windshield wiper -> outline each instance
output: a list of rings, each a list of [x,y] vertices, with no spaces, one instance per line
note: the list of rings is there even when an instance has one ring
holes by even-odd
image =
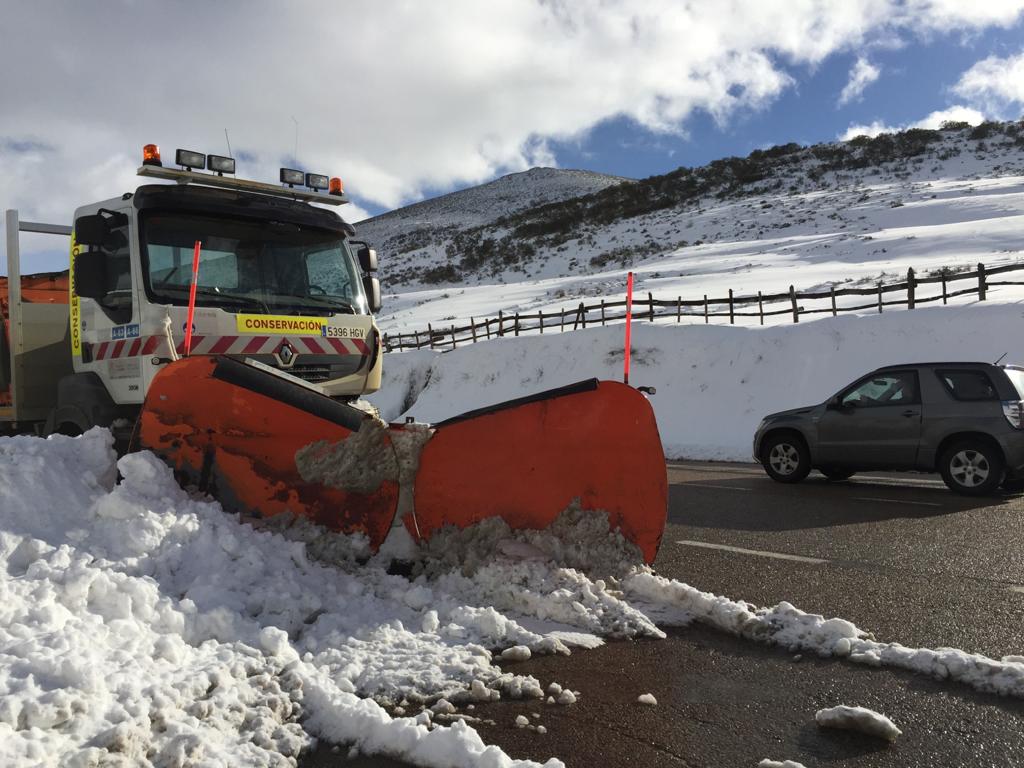
[[[356,314],[355,310],[349,302],[343,299],[330,299],[313,296],[307,294],[291,293],[279,293],[278,296],[301,299],[305,302],[312,302],[314,307],[324,306],[339,311]],[[307,304],[296,304],[288,306],[310,306]]]
[[[270,314],[270,310],[265,302],[255,296],[222,292],[214,288],[197,286],[196,291],[197,295],[201,296],[214,298],[218,300],[225,300],[233,303],[237,306],[251,306],[255,305],[267,314]],[[181,292],[187,296],[191,287],[181,287],[175,286],[169,290]],[[165,292],[169,289],[164,289]]]

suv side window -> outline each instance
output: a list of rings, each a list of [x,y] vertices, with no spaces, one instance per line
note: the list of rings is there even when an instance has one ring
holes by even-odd
[[[840,399],[841,405],[853,407],[878,407],[883,406],[916,404],[920,402],[917,372],[913,371],[895,371],[874,375],[856,384],[841,395]]]
[[[936,374],[949,394],[956,400],[970,402],[996,400],[1000,399],[996,388],[985,371],[974,369],[947,369],[945,370],[936,370]]]

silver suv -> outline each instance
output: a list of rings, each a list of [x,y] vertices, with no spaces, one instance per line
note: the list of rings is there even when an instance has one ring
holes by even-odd
[[[881,368],[854,382],[822,404],[770,414],[761,421],[754,438],[754,456],[771,478],[784,483],[800,482],[815,468],[831,480],[843,480],[862,470],[914,470],[940,473],[948,487],[956,492],[971,495],[988,494],[1002,484],[1019,483],[1024,476],[1024,368],[983,363],[948,362],[899,365]]]

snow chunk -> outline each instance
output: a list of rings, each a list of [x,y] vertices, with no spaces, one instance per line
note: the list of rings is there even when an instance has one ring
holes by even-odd
[[[857,731],[893,742],[902,733],[889,718],[872,710],[857,706],[837,706],[832,708],[822,709],[817,712],[815,718],[819,726]]]
[[[652,706],[656,706],[658,703],[656,697],[652,694],[647,693],[639,695],[637,701],[642,704]]]
[[[501,657],[503,660],[516,662],[530,659],[532,654],[529,647],[522,645],[518,645],[506,649],[501,653]]]
[[[528,718],[522,715],[518,715],[515,719],[515,726],[518,728],[524,728],[530,725],[530,722]]]
[[[576,703],[577,698],[573,691],[564,688],[557,698],[557,703],[561,705],[570,705]]]
[[[791,760],[777,761],[769,759],[763,759],[758,763],[758,768],[805,768],[804,764]]]

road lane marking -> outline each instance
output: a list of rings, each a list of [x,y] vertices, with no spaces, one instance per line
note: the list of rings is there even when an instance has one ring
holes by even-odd
[[[689,482],[685,482],[677,484],[687,487],[695,487],[738,491],[749,492],[754,490],[750,488],[701,483]]]
[[[943,504],[935,502],[931,502],[904,500],[890,499],[870,497],[853,497],[853,500],[873,502],[878,502],[921,506],[938,507],[944,506]]]
[[[757,556],[813,564],[824,564],[829,561],[823,559],[775,552],[754,550],[731,546],[691,540],[679,540],[675,543],[683,545],[725,551],[733,553]]]

